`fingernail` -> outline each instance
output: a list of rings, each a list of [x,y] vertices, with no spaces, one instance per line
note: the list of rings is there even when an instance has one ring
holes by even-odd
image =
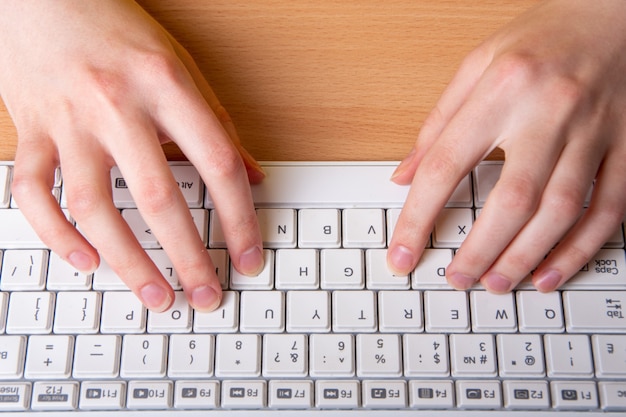
[[[190,297],[191,304],[193,308],[199,311],[207,311],[207,312],[215,310],[220,305],[221,301],[221,296],[212,288],[208,286],[203,286],[193,290]]]
[[[460,290],[465,290],[470,288],[476,283],[476,279],[460,273],[452,273],[448,279],[449,284],[453,287]]]
[[[407,275],[415,267],[416,261],[415,256],[407,247],[403,246],[397,246],[392,249],[389,255],[390,269],[396,272],[400,275]]]
[[[554,290],[558,287],[561,282],[562,278],[562,274],[557,271],[553,270],[548,270],[537,277],[534,282],[536,288],[540,291],[545,292],[549,292]]]
[[[160,286],[156,284],[149,284],[140,289],[140,296],[144,305],[149,309],[156,312],[162,312],[168,309],[172,302],[172,300],[169,294],[165,289]]]
[[[75,251],[70,254],[67,259],[70,264],[75,268],[80,271],[84,273],[91,273],[95,270],[97,266],[95,262],[88,255],[84,253],[79,251]]]
[[[251,248],[246,251],[240,256],[239,263],[240,272],[246,275],[252,275],[256,276],[263,270],[264,266],[264,259],[263,252],[261,248],[255,246]]]
[[[496,273],[489,273],[484,279],[484,284],[487,288],[489,290],[495,293],[506,293],[510,291],[512,287],[512,282],[501,275]]]
[[[416,152],[416,151],[415,147],[413,147],[407,156],[403,159],[395,170],[391,177],[391,181],[392,180],[399,176],[405,171],[408,164],[413,158]]]

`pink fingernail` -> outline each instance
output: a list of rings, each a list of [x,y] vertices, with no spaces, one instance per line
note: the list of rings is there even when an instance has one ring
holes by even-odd
[[[485,285],[487,289],[495,293],[506,293],[510,291],[512,287],[512,282],[501,275],[496,273],[489,273],[485,278]]]
[[[264,259],[263,252],[261,248],[255,246],[249,249],[243,253],[240,257],[239,262],[239,266],[240,272],[246,275],[257,275],[263,270],[264,266]]]
[[[208,286],[203,286],[193,290],[191,294],[190,299],[191,304],[196,310],[201,311],[211,311],[215,310],[219,306],[221,302],[221,298],[216,291],[212,288]]]
[[[172,299],[169,294],[165,289],[160,286],[156,284],[149,284],[140,289],[140,296],[143,303],[146,307],[153,311],[158,312],[162,312],[168,309],[172,302]]]
[[[88,255],[84,253],[79,251],[75,251],[70,254],[67,259],[70,264],[75,268],[80,271],[88,274],[93,272],[96,268],[96,263]]]
[[[389,255],[390,267],[393,270],[397,272],[401,275],[405,275],[411,272],[414,267],[416,262],[414,254],[405,246],[397,246],[392,249]]]
[[[414,146],[409,153],[400,163],[395,170],[391,177],[391,180],[401,175],[406,169],[407,164],[412,160],[416,153],[416,150]]]
[[[561,273],[555,270],[549,270],[540,274],[535,280],[535,287],[540,291],[545,292],[549,292],[555,290],[559,285],[563,277]]]

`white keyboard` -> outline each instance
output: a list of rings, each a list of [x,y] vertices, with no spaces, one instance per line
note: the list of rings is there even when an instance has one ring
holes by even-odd
[[[500,162],[483,162],[459,186],[437,222],[428,248],[415,271],[408,277],[392,277],[386,267],[386,248],[408,189],[389,182],[394,163],[264,163],[267,179],[252,189],[265,244],[266,267],[256,279],[244,278],[230,267],[223,236],[198,173],[189,165],[172,163],[172,169],[218,269],[224,291],[223,304],[213,313],[197,313],[186,304],[171,263],[137,212],[119,171],[111,171],[114,200],[140,242],[178,293],[174,306],[163,314],[148,312],[105,263],[88,277],[72,269],[42,244],[10,197],[12,162],[0,162],[0,411],[8,415],[60,415],[70,411],[96,416],[119,412],[130,415],[196,416],[212,409],[211,415],[316,416],[373,415],[450,416],[479,415],[507,416],[518,410],[525,415],[601,415],[626,413],[626,263],[623,225],[581,272],[558,292],[540,294],[528,282],[509,295],[492,295],[477,286],[466,293],[449,289],[443,273],[500,173]],[[64,207],[61,174],[53,192]]]

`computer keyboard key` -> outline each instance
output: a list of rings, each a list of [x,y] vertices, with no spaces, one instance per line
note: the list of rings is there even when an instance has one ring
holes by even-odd
[[[427,332],[432,333],[444,332],[457,333],[466,333],[470,331],[470,322],[467,295],[465,292],[455,291],[429,291],[424,291],[424,302],[425,328]]]
[[[474,188],[474,198],[475,206],[479,208],[483,207],[487,199],[489,194],[494,187],[498,180],[502,171],[503,163],[500,161],[486,161],[475,167],[473,172]]]
[[[96,333],[99,329],[100,324],[101,296],[100,292],[90,291],[80,291],[74,292],[66,291],[57,293],[53,329],[55,334],[79,334]]]
[[[174,408],[179,409],[197,409],[202,410],[219,408],[220,402],[220,386],[218,381],[194,380],[179,380],[175,382],[174,404]]]
[[[48,251],[44,250],[34,249],[32,250],[8,250],[4,251],[1,264],[2,268],[0,278],[0,290],[5,291],[33,291],[44,290],[46,283],[46,278],[48,267]]]
[[[261,337],[257,334],[218,334],[216,337],[216,344],[215,375],[218,377],[258,377],[261,373]]]
[[[72,364],[74,348],[74,340],[72,336],[66,335],[36,335],[29,337],[27,348],[24,376],[29,379],[65,379],[70,376]]]
[[[312,377],[351,377],[355,375],[355,365],[354,342],[353,335],[349,334],[311,334],[309,341],[310,361],[309,368],[309,372]]]
[[[356,339],[357,376],[362,377],[372,377],[376,378],[391,377],[400,377],[402,374],[402,367],[401,344],[400,336],[396,334],[357,334]]]
[[[205,378],[213,374],[214,354],[214,335],[210,334],[172,334],[169,339],[168,376],[174,378]]]
[[[72,411],[76,409],[78,405],[79,389],[79,384],[75,382],[49,381],[45,382],[40,381],[34,383],[31,406],[32,410],[39,411]]]
[[[536,334],[498,334],[496,337],[497,347],[499,376],[504,377],[529,378],[527,377],[542,378],[545,376],[545,368],[544,359],[543,342],[540,335]]]
[[[422,309],[421,292],[412,290],[408,291],[378,291],[378,301],[379,331],[387,333],[392,332],[402,333],[405,332],[415,333],[424,331],[424,323]]]
[[[471,230],[473,222],[473,213],[471,209],[451,208],[444,208],[441,212],[436,220],[432,236],[433,238],[433,247],[438,248],[459,248]]]
[[[129,291],[110,291],[103,294],[100,332],[104,333],[118,333],[122,334],[129,333],[141,333],[145,331],[146,325],[147,310],[136,296]]]
[[[604,248],[597,252],[581,270],[561,287],[562,290],[579,290],[590,289],[595,290],[604,289],[608,290],[613,289],[622,289],[626,288],[626,255],[624,249],[608,249]]]
[[[122,410],[125,405],[126,397],[126,386],[125,382],[119,381],[85,381],[81,383],[81,389],[79,403],[79,409],[89,411],[104,410],[111,411]]]
[[[314,289],[319,288],[319,252],[314,249],[281,249],[276,251],[275,258],[275,285],[277,289]]]
[[[407,403],[406,382],[395,380],[366,380],[361,382],[362,394],[362,407],[369,409],[406,409]]]
[[[322,249],[320,255],[321,289],[363,289],[365,285],[364,256],[363,250],[359,249]]]
[[[602,335],[592,335],[592,343],[595,373],[597,378],[615,378],[626,379],[626,335]]]
[[[9,186],[10,182],[11,170],[9,166],[4,165],[0,165],[0,208],[8,208],[10,201],[10,188]]]
[[[48,271],[46,283],[46,289],[51,290],[62,291],[66,290],[79,291],[87,291],[91,289],[92,285],[92,280],[93,274],[86,274],[72,267],[69,263],[62,259],[55,252],[50,252],[49,257]]]
[[[271,290],[274,286],[274,252],[265,248],[264,253],[264,268],[257,276],[250,276],[244,275],[237,271],[231,263],[230,269],[230,289],[237,290]]]
[[[448,346],[448,336],[443,334],[405,334],[403,337],[403,345],[404,375],[408,377],[419,377],[423,378],[440,377],[446,377],[450,375],[449,349]]]
[[[482,410],[499,409],[502,405],[502,395],[499,381],[481,380],[458,380],[456,383],[456,393],[457,407],[461,409],[474,410]]]
[[[361,406],[360,385],[359,381],[351,380],[316,380],[315,390],[316,400],[316,407],[323,409],[357,409]]]
[[[0,366],[0,380],[10,380],[22,378],[26,347],[26,337],[15,335],[16,336],[3,335],[1,339]]]
[[[286,309],[286,330],[290,333],[304,332],[309,333],[323,333],[330,332],[331,326],[330,293],[327,291],[288,291],[286,297],[287,306]]]
[[[559,292],[542,293],[537,291],[517,291],[516,296],[519,331],[523,333],[560,333],[565,329],[561,297]]]
[[[334,291],[332,294],[332,327],[334,332],[373,332],[377,330],[377,322],[375,293],[371,291]]]
[[[121,336],[117,335],[78,335],[75,342],[74,355],[73,378],[100,379],[110,379],[119,377],[121,350]]]
[[[308,373],[308,356],[307,337],[303,334],[268,334],[263,337],[263,356],[262,361],[263,367],[262,374],[266,377],[306,377]]]
[[[296,223],[296,212],[292,209],[257,209],[257,216],[262,237],[264,247],[269,248],[294,248],[297,242]]]
[[[386,243],[385,224],[385,218],[383,209],[344,209],[342,213],[342,227],[343,247],[348,248],[380,248],[384,247]]]
[[[197,333],[206,333],[210,332],[223,333],[231,333],[237,331],[239,326],[239,292],[233,291],[224,291],[222,294],[222,300],[220,306],[215,310],[211,312],[206,312],[194,311],[194,317],[193,330]]]
[[[0,392],[4,397],[4,401],[0,401],[0,411],[4,412],[15,411],[25,411],[30,407],[31,391],[32,387],[30,382],[14,382],[16,383],[2,381],[4,382],[0,382]]]
[[[126,407],[131,410],[162,410],[172,408],[173,384],[171,381],[153,381],[133,380],[128,383],[127,394]]]
[[[341,244],[341,231],[340,224],[341,212],[337,209],[302,209],[298,211],[298,246],[302,248],[339,248]]]
[[[503,380],[502,387],[504,403],[504,408],[508,410],[527,410],[529,413],[533,410],[549,410],[550,406],[550,394],[548,384],[546,381]]]
[[[267,383],[263,380],[227,380],[222,382],[221,407],[227,409],[258,409],[267,407]]]
[[[623,394],[626,392],[626,382],[622,381],[602,381],[598,383],[598,391],[602,410],[606,412],[620,411],[622,412],[626,411],[626,395]]]
[[[268,407],[275,409],[311,409],[314,405],[314,396],[313,381],[309,380],[270,380],[268,390]]]
[[[450,287],[446,279],[446,269],[451,262],[453,257],[453,251],[450,249],[437,249],[427,248],[424,251],[417,265],[412,274],[412,288],[416,290],[433,289],[449,289]]]
[[[553,408],[557,411],[586,411],[598,409],[599,404],[595,382],[579,381],[565,381],[557,380],[550,383],[552,403]]]
[[[163,335],[124,335],[122,345],[120,376],[124,378],[160,378],[164,377],[166,372],[167,347],[167,338]]]
[[[454,409],[455,405],[453,383],[450,381],[428,380],[421,381],[417,380],[410,380],[408,385],[409,397],[409,405],[411,408],[422,409]]]
[[[566,327],[568,332],[577,333],[605,333],[622,332],[626,327],[626,315],[624,308],[626,301],[626,291],[565,291],[562,293]]]
[[[592,352],[588,335],[560,334],[548,334],[544,336],[544,347],[546,359],[547,376],[553,378],[589,378],[593,377],[594,373]]]
[[[365,254],[366,262],[366,287],[369,289],[376,289],[380,290],[385,289],[406,290],[410,288],[409,276],[394,275],[388,268],[386,259],[387,255],[387,249],[367,249]]]
[[[191,306],[188,303],[184,293],[181,291],[174,291],[174,300],[172,304],[167,310],[160,312],[148,311],[147,327],[148,333],[189,333],[192,328],[193,314]]]
[[[517,321],[514,300],[514,296],[512,293],[502,294],[495,294],[484,291],[470,291],[470,301],[472,325],[472,331],[478,333],[483,333],[487,332],[496,333],[511,333],[517,331]]]
[[[53,293],[49,292],[14,292],[10,294],[7,318],[6,333],[13,334],[46,334],[51,332],[53,321],[54,302],[55,298]]]
[[[452,376],[461,377],[495,377],[497,374],[497,361],[494,336],[490,334],[452,334],[449,338],[451,363],[451,372]]]
[[[240,297],[240,331],[246,333],[280,333],[284,331],[285,325],[285,313],[284,309],[285,301],[284,293],[280,291],[242,291]]]

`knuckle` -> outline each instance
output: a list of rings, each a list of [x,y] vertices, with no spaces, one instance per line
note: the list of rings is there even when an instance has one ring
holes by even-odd
[[[549,193],[546,203],[547,207],[551,213],[558,213],[559,218],[570,219],[576,218],[581,214],[583,207],[584,195],[579,191],[572,189],[565,188]]]
[[[494,69],[496,85],[503,89],[507,89],[516,86],[520,88],[524,88],[535,83],[539,78],[545,64],[537,58],[534,54],[520,51],[509,52],[502,55],[493,63]]]
[[[219,180],[221,178],[233,178],[239,173],[244,171],[244,166],[241,157],[234,147],[229,143],[227,143],[222,146],[217,145],[212,149],[212,154],[209,158],[211,162],[208,166],[209,175]]]
[[[460,165],[455,158],[455,150],[447,147],[444,147],[438,151],[438,155],[427,159],[422,162],[424,172],[430,184],[438,185],[439,184],[444,185],[449,184],[451,180],[455,180],[461,176],[459,170]]]
[[[89,184],[81,184],[68,187],[67,194],[67,205],[70,212],[76,220],[81,220],[89,217],[98,210],[103,200],[103,196],[96,188]]]
[[[157,178],[146,180],[139,190],[134,193],[138,204],[146,215],[156,215],[167,211],[176,205],[178,201],[180,192],[177,184],[171,181]]]
[[[526,178],[521,175],[498,184],[496,189],[494,189],[495,195],[499,206],[506,212],[508,212],[512,215],[522,215],[527,216],[533,213],[537,208],[539,201],[540,192],[539,188],[530,178]]]

